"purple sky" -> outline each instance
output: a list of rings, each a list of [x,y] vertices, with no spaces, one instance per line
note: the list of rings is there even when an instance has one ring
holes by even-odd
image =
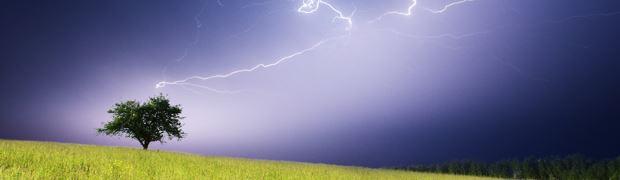
[[[357,165],[377,167],[437,162],[455,159],[494,160],[514,157],[556,155],[579,153],[594,157],[616,157],[620,151],[617,128],[620,124],[619,52],[620,4],[612,0],[561,2],[530,0],[476,0],[448,6],[452,1],[419,0],[409,16],[404,16],[411,1],[332,0],[323,2],[315,12],[312,5],[297,11],[304,4],[302,0],[244,1],[239,0],[177,1],[44,1],[25,0],[4,2],[0,8],[2,42],[0,88],[4,102],[0,112],[0,138],[55,141],[107,145],[138,146],[137,142],[122,138],[97,136],[94,130],[112,117],[105,112],[116,102],[135,99],[144,100],[161,92],[184,107],[186,139],[156,146],[152,148],[212,155]],[[157,82],[173,82],[194,76],[209,77],[254,67],[260,63],[268,66],[228,77],[205,80],[193,79],[155,89]],[[241,91],[237,93],[219,93],[212,90]],[[342,12],[345,19],[338,19],[336,11]],[[440,13],[432,13],[444,7],[449,7]],[[277,64],[279,58],[292,57]],[[351,29],[346,20],[351,17]]]

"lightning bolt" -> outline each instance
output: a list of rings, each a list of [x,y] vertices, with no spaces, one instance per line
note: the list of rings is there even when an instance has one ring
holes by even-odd
[[[353,25],[353,21],[351,17],[355,14],[355,11],[352,12],[350,16],[346,16],[339,10],[334,7],[334,6],[327,2],[322,0],[303,0],[302,5],[296,10],[300,13],[306,14],[310,14],[315,13],[319,9],[321,5],[325,5],[326,6],[334,12],[336,13],[336,15],[333,20],[339,19],[346,22],[347,24],[346,30],[348,31],[352,29]]]
[[[409,16],[413,15],[413,11],[417,4],[417,0],[412,0],[411,4],[408,7],[406,12],[394,11],[390,11],[385,13],[374,19],[370,21],[369,22],[369,23],[373,23],[379,21],[385,17],[385,16],[394,15]]]
[[[189,53],[189,50],[198,44],[200,39],[200,29],[201,31],[203,25],[200,19],[200,18],[204,12],[207,6],[207,3],[205,2],[202,7],[200,11],[194,16],[194,20],[196,29],[194,34],[194,40],[184,49],[183,54],[179,57],[174,60],[177,62],[183,61],[188,55]]]
[[[194,76],[184,79],[176,81],[166,82],[168,81],[163,81],[156,84],[156,88],[162,88],[168,85],[191,85],[197,87],[199,86],[192,84],[188,83],[193,80],[200,80],[205,81],[215,79],[222,79],[227,78],[243,73],[252,72],[261,69],[266,69],[272,67],[277,66],[285,62],[289,61],[298,56],[305,54],[318,48],[322,45],[330,41],[343,37],[344,36],[337,36],[337,37],[325,39],[320,41],[309,48],[302,50],[281,58],[272,63],[266,64],[258,64],[250,68],[236,70],[225,74],[221,74],[210,76]],[[204,86],[200,87],[205,89],[210,90],[214,92],[223,92],[225,91],[218,90]]]
[[[459,1],[453,2],[446,5],[443,8],[436,10],[431,9],[427,8],[425,9],[428,11],[436,14],[443,13],[449,9],[450,7],[461,4],[469,2],[472,2],[476,0],[461,0]]]
[[[208,0],[204,0],[202,7],[198,13],[194,16],[195,29],[194,36],[194,40],[186,46],[184,50],[183,49],[183,54],[175,59],[173,60],[176,62],[180,62],[184,60],[188,55],[191,48],[195,47],[199,42],[200,38],[200,30],[202,29],[203,25],[200,19],[200,18],[206,9],[208,2]],[[168,63],[162,70],[161,73],[163,77],[166,77],[166,73],[168,69],[168,66],[172,63]]]
[[[193,76],[177,81],[162,81],[156,84],[156,88],[162,88],[168,85],[186,85],[205,89],[219,93],[232,93],[229,91],[225,91],[219,90],[205,86],[189,83],[190,81],[197,80],[205,81],[215,79],[223,79],[243,73],[252,72],[261,69],[266,69],[280,64],[290,60],[298,56],[314,50],[318,48],[325,43],[332,40],[334,38],[329,38],[318,42],[309,48],[296,52],[288,56],[283,57],[270,64],[259,64],[249,68],[236,70],[225,74],[221,74],[210,76]],[[355,9],[350,16],[345,16],[344,13],[333,5],[323,0],[303,0],[301,6],[296,10],[300,13],[305,14],[312,14],[317,12],[322,5],[327,7],[336,14],[332,21],[339,20],[345,21],[347,25],[345,29],[346,31],[350,31],[353,27],[353,22],[352,17],[355,13]],[[417,0],[412,0],[412,3],[408,7],[406,12],[392,11],[384,13],[373,21],[377,21],[388,15],[392,15],[411,16],[417,4]],[[455,38],[460,38],[462,37],[451,35],[441,35],[434,38],[450,37]],[[448,4],[443,8],[446,9],[457,4],[464,3],[459,1],[454,3]],[[195,18],[198,22],[197,27],[200,27],[198,16]],[[222,6],[221,2],[218,0],[218,4]],[[185,54],[181,59],[185,57],[187,53],[187,49]],[[463,0],[467,2],[472,0]],[[440,12],[446,11],[444,9]]]
[[[274,62],[267,64],[258,64],[249,68],[236,70],[225,74],[220,74],[209,76],[192,76],[181,80],[173,81],[163,81],[159,82],[154,86],[157,88],[163,88],[169,85],[173,85],[190,86],[204,89],[218,93],[233,94],[241,91],[228,91],[220,90],[206,86],[190,83],[190,81],[198,80],[205,81],[215,79],[225,79],[234,76],[238,74],[252,72],[261,69],[267,69],[271,67],[276,66],[291,60],[296,57],[305,54],[318,48],[327,42],[344,37],[349,35],[345,35],[324,39],[310,47],[278,59]],[[347,24],[346,30],[349,31],[353,28],[353,21],[351,17],[355,14],[355,9],[350,16],[346,16],[331,4],[322,0],[304,0],[301,6],[296,10],[300,13],[307,14],[312,14],[319,10],[320,6],[322,5],[326,6],[336,14],[333,20],[337,20],[338,19],[346,22]],[[201,23],[197,26],[200,27]]]
[[[226,90],[222,90],[206,86],[195,84],[186,82],[184,83],[179,83],[176,85],[181,85],[179,86],[183,87],[187,89],[191,89],[186,87],[187,86],[203,89],[213,92],[221,94],[237,94],[243,92],[240,90],[236,90],[232,91]],[[194,91],[195,93],[200,94],[202,93],[198,93]]]
[[[335,39],[349,36],[353,26],[353,21],[352,16],[356,13],[356,8],[349,16],[345,16],[344,13],[333,5],[323,0],[303,0],[301,5],[296,11],[303,14],[311,14],[316,13],[323,5],[336,14],[332,20],[333,21],[339,20],[344,21],[347,25],[345,29],[349,34],[347,35],[333,37],[322,40],[308,48],[301,50],[275,60],[271,63],[259,64],[243,69],[238,69],[227,73],[208,76],[193,76],[183,79],[175,81],[163,81],[159,82],[154,86],[157,88],[163,88],[169,85],[179,85],[184,87],[186,86],[205,89],[213,92],[227,94],[234,94],[242,91],[231,91],[221,90],[202,85],[191,83],[194,81],[206,81],[216,79],[224,79],[241,74],[252,72],[262,69],[268,69],[272,67],[280,65],[286,62],[291,61],[295,58],[317,49],[326,43]],[[402,36],[418,39],[438,39],[447,38],[455,40],[491,33],[495,30],[489,30],[463,34],[456,34],[450,33],[435,35],[412,35],[391,30],[392,33]],[[412,16],[416,7],[418,4],[417,0],[411,0],[411,4],[407,7],[406,11],[389,11],[368,22],[377,22],[387,16],[395,15],[402,16]],[[466,3],[475,1],[477,0],[460,0],[445,5],[440,9],[435,9],[425,8],[428,12],[436,14],[444,13],[455,6]],[[620,12],[604,13],[574,16],[552,22],[564,22],[577,19],[601,16],[611,16],[620,15]],[[527,74],[520,68],[496,56],[499,62],[512,69],[520,74]],[[199,14],[195,18],[197,29],[201,29],[202,25],[199,18],[204,10],[204,7]],[[528,75],[530,79],[544,80],[543,79]],[[192,46],[197,43],[198,39],[197,37]],[[181,60],[187,55],[187,48],[185,53]],[[222,6],[221,2],[217,0],[218,4]],[[459,47],[452,50],[461,50]],[[269,0],[265,3],[271,3]]]
[[[387,12],[372,20],[368,23],[373,23],[381,20],[382,19],[386,16],[393,15],[408,16],[412,16],[414,10],[417,5],[417,0],[412,0],[411,4],[408,6],[407,11],[403,12],[399,11],[391,11]],[[424,8],[429,12],[437,14],[442,13],[448,10],[450,7],[461,4],[476,1],[474,0],[462,0],[454,2],[453,2],[446,5],[442,8],[437,10],[435,10],[428,8]]]

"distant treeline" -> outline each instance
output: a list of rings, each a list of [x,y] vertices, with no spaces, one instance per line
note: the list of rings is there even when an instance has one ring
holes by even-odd
[[[615,159],[597,160],[589,159],[579,155],[572,155],[564,157],[532,158],[505,160],[492,163],[484,163],[466,160],[454,161],[445,163],[428,165],[420,165],[397,168],[399,169],[423,172],[443,173],[482,176],[487,176],[505,178],[530,179],[576,180],[620,180],[620,157]]]

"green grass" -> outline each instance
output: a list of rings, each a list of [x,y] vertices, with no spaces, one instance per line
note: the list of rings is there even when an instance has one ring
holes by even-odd
[[[233,158],[201,156],[181,153],[157,151],[147,151],[131,148],[40,142],[0,140],[0,179],[120,179],[258,179],[425,179],[439,180],[448,179],[491,179],[478,177],[409,172],[403,171],[373,169],[330,165],[288,162],[257,160]]]

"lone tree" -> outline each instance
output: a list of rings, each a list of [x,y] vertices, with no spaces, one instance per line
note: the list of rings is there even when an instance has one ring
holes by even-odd
[[[170,141],[174,138],[180,139],[184,137],[185,133],[181,129],[182,125],[180,121],[183,117],[180,116],[182,110],[180,105],[171,105],[168,98],[161,94],[157,96],[149,98],[148,102],[142,103],[135,101],[127,101],[115,104],[115,107],[107,111],[113,115],[113,120],[104,124],[104,127],[96,129],[98,133],[112,136],[123,136],[138,140],[144,150],[148,149],[150,142],[158,141],[163,144],[166,136]]]

